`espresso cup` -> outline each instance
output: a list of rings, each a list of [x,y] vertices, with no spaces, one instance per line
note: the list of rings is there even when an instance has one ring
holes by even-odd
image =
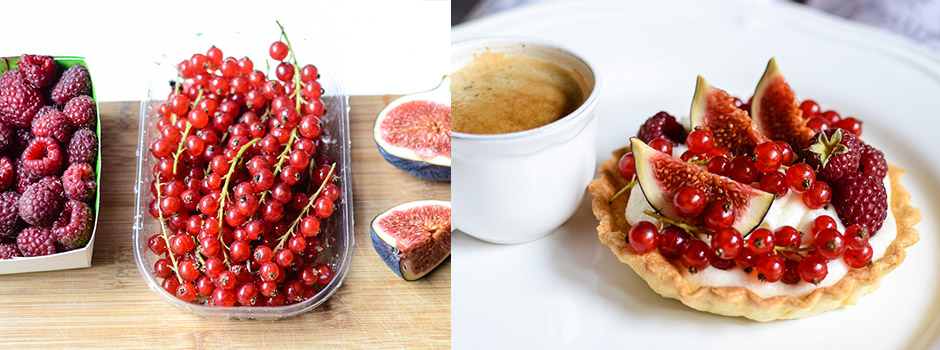
[[[477,39],[452,44],[451,71],[456,71],[470,63],[476,54],[487,52],[518,56],[549,62],[569,71],[585,83],[584,102],[572,112],[550,123],[532,129],[502,134],[475,134],[452,132],[452,209],[454,227],[478,239],[490,242],[508,244],[527,242],[549,234],[570,218],[582,201],[585,190],[595,171],[596,140],[596,126],[595,113],[599,92],[600,82],[595,70],[581,57],[555,43],[530,38],[501,37]]]

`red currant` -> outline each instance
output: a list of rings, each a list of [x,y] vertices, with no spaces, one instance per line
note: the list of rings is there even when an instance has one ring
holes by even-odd
[[[659,238],[659,233],[654,224],[647,221],[640,221],[631,227],[628,236],[628,241],[633,249],[640,254],[644,254],[651,251],[657,247]]]
[[[814,100],[808,99],[801,102],[802,116],[805,119],[807,119],[818,115],[822,112],[819,106]]]
[[[282,42],[278,41],[273,43],[272,43],[269,49],[269,54],[271,58],[278,61],[282,61],[287,57],[289,50],[288,46]]]
[[[773,142],[765,142],[755,147],[754,152],[756,159],[754,164],[758,171],[766,174],[768,173],[775,172],[783,163],[783,152],[777,144]]]
[[[659,237],[658,248],[661,254],[668,259],[673,259],[671,260],[679,259],[681,250],[691,239],[686,232],[677,227],[671,225],[664,228],[660,233]]]
[[[713,146],[714,138],[710,131],[702,129],[698,129],[691,132],[686,139],[686,143],[689,150],[697,154],[704,154],[710,150]]]
[[[778,198],[784,196],[788,193],[789,189],[786,179],[786,175],[784,173],[776,172],[772,172],[761,177],[760,184],[760,189],[766,192],[775,194]]]
[[[722,259],[732,259],[743,249],[743,239],[740,234],[736,229],[729,227],[717,229],[712,237],[711,244],[712,250],[717,258]]]
[[[774,244],[777,246],[791,248],[799,248],[802,240],[802,236],[798,230],[791,226],[783,226],[774,231]]]
[[[820,255],[825,258],[831,260],[836,259],[842,255],[845,252],[846,248],[843,236],[837,230],[831,229],[825,229],[816,234],[814,243],[813,244],[816,254]]]
[[[856,137],[860,137],[862,133],[862,124],[857,118],[849,117],[837,122],[833,122],[833,127],[843,129],[852,132]]]
[[[734,209],[732,204],[726,201],[718,200],[707,204],[704,214],[704,220],[707,227],[712,230],[716,230],[725,227],[729,227],[733,224],[735,219],[734,214]]]
[[[869,240],[870,236],[868,230],[863,226],[856,224],[848,227],[845,231],[843,236],[847,249],[860,250],[869,244]]]
[[[758,176],[758,170],[753,161],[749,158],[745,156],[736,156],[731,162],[729,168],[730,178],[743,184],[750,184],[756,181]]]
[[[826,130],[830,128],[831,124],[828,120],[821,116],[815,116],[808,119],[805,125],[816,132]]]
[[[803,259],[798,266],[798,272],[802,280],[809,283],[818,284],[827,276],[828,272],[827,260],[819,254],[811,254]]]
[[[750,249],[759,255],[767,255],[774,251],[775,243],[775,238],[773,232],[765,228],[757,228],[749,234],[748,241]]]
[[[664,138],[657,138],[650,141],[649,146],[654,149],[667,154],[672,155],[672,142]]]
[[[711,253],[709,245],[703,241],[699,240],[691,240],[682,250],[680,254],[680,260],[685,267],[687,267],[690,273],[697,273],[697,272],[705,269],[709,264]]]
[[[835,219],[828,215],[822,215],[815,218],[812,225],[810,232],[814,237],[821,231],[827,229],[834,229],[834,230],[838,228]]]
[[[706,200],[704,192],[698,188],[693,186],[682,186],[676,193],[673,199],[673,204],[676,211],[681,215],[688,218],[698,217],[702,213],[705,208]]]
[[[803,193],[810,189],[816,180],[816,175],[814,170],[806,163],[795,163],[786,170],[787,182],[791,190],[798,193]]]
[[[635,158],[633,153],[628,153],[623,155],[620,159],[618,164],[618,168],[620,173],[624,178],[630,180],[634,178],[635,172]]]
[[[870,244],[865,243],[867,244],[860,249],[849,249],[844,252],[843,259],[846,264],[853,268],[860,268],[870,265],[873,255],[873,251]]]
[[[722,156],[715,156],[709,160],[707,167],[708,171],[715,174],[724,176],[728,176],[729,172],[729,162],[726,157]]]
[[[766,255],[759,258],[756,265],[756,269],[758,273],[758,279],[764,282],[776,282],[781,279],[785,271],[785,263],[780,257],[775,254]]]
[[[802,201],[809,209],[819,209],[829,204],[832,197],[832,191],[829,186],[829,185],[822,181],[815,181],[808,191],[802,194]]]

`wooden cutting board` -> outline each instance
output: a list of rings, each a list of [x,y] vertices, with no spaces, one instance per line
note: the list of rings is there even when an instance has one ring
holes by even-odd
[[[352,177],[356,245],[351,268],[345,283],[331,299],[312,311],[293,318],[275,321],[208,319],[190,315],[169,305],[148,289],[135,264],[132,247],[134,200],[133,186],[136,175],[139,110],[139,102],[101,103],[103,169],[101,184],[101,205],[92,268],[0,276],[0,348],[129,348],[238,349],[308,348],[450,348],[451,265],[449,259],[422,280],[411,282],[400,280],[376,254],[371,244],[368,225],[376,214],[401,202],[420,199],[450,199],[450,184],[425,182],[402,172],[382,159],[371,137],[373,121],[380,109],[391,100],[391,96],[351,96]]]

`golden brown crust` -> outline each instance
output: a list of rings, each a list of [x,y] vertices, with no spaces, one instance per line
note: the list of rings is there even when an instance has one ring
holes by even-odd
[[[729,316],[741,316],[760,321],[801,318],[847,305],[855,304],[860,297],[878,288],[882,278],[903,262],[906,248],[917,242],[920,238],[913,226],[921,220],[921,212],[910,204],[911,196],[899,182],[905,171],[893,165],[888,166],[891,185],[891,210],[896,219],[898,231],[897,236],[887,249],[883,257],[873,262],[870,267],[850,270],[840,281],[831,286],[818,288],[806,295],[797,297],[783,295],[764,298],[743,287],[691,286],[685,277],[680,263],[672,263],[656,251],[641,255],[634,252],[625,239],[630,227],[624,214],[630,193],[624,193],[612,203],[607,202],[629,182],[618,173],[617,164],[620,156],[628,151],[624,148],[614,152],[614,157],[602,163],[598,170],[601,176],[592,181],[588,188],[594,198],[592,202],[593,212],[600,222],[597,231],[601,242],[609,247],[619,260],[627,264],[648,283],[653,290],[665,297],[677,299],[693,309]]]

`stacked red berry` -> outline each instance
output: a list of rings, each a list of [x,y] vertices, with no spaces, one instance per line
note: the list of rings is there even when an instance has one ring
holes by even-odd
[[[675,189],[671,205],[676,217],[669,217],[653,212],[646,212],[660,221],[656,224],[646,221],[636,222],[626,239],[636,253],[644,254],[657,249],[666,259],[677,260],[693,274],[710,266],[722,269],[741,268],[749,273],[754,269],[761,281],[794,284],[801,280],[818,285],[828,274],[828,261],[842,258],[849,267],[862,268],[871,264],[872,249],[867,239],[880,228],[887,214],[887,198],[882,180],[888,169],[881,152],[858,139],[862,131],[860,122],[854,118],[843,118],[835,111],[821,112],[815,101],[807,100],[802,103],[804,122],[818,132],[805,147],[795,147],[783,141],[769,141],[758,144],[747,154],[733,154],[717,143],[711,130],[693,129],[685,139],[686,150],[679,159],[710,172],[782,197],[789,194],[799,196],[807,210],[822,209],[832,205],[847,230],[840,232],[835,219],[828,215],[818,215],[807,233],[812,239],[803,244],[803,233],[791,226],[778,227],[775,232],[765,228],[757,228],[750,232],[739,232],[732,226],[740,214],[728,200],[709,200],[711,187],[693,178]],[[667,113],[661,112],[642,125],[637,135],[645,136],[651,148],[672,155],[676,130],[666,134],[667,126],[678,125]],[[635,179],[639,166],[633,154],[629,152],[619,160],[619,173],[629,180]],[[631,180],[623,192],[636,182]]]
[[[197,53],[177,65],[181,80],[174,83],[175,89],[157,109],[158,118],[155,123],[160,135],[150,146],[153,163],[149,213],[160,222],[160,230],[148,239],[149,250],[158,256],[152,270],[167,291],[185,301],[216,306],[278,306],[296,303],[312,297],[332,280],[334,268],[318,260],[318,255],[331,241],[320,233],[321,223],[332,216],[340,194],[336,181],[340,175],[335,163],[321,152],[321,118],[326,112],[320,99],[322,92],[316,66],[298,64],[286,35],[281,27],[281,40],[270,45],[270,57],[277,61],[275,78],[270,79],[254,67],[252,59],[227,57],[214,45],[205,54]]]
[[[66,68],[49,56],[21,55],[17,67],[0,75],[0,235],[1,259],[47,255],[85,247],[90,240],[94,227],[94,200],[97,188],[95,172],[98,150],[97,135],[90,128],[95,126],[96,114],[94,100],[91,96],[91,81],[86,68],[81,63]],[[70,119],[70,115],[79,113],[82,119]]]

